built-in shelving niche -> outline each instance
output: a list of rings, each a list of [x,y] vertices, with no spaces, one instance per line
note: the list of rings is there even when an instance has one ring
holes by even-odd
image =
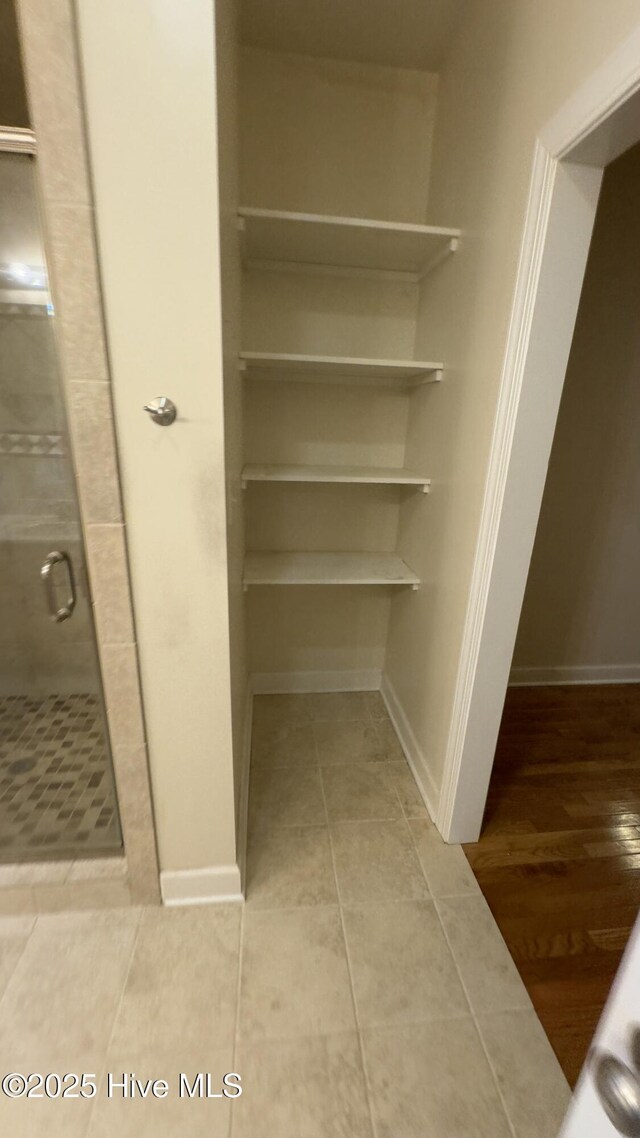
[[[417,284],[459,245],[460,230],[438,227],[244,207],[238,211],[245,268],[260,267],[283,271],[334,272],[356,276],[382,275]],[[239,370],[247,379],[263,381],[383,385],[407,389],[443,380],[444,362],[370,358],[276,352],[242,351],[239,355]],[[419,587],[419,578],[397,554],[374,552],[247,552],[243,586],[322,585],[378,585]],[[409,470],[383,467],[248,463],[242,471],[242,486],[246,489],[249,483],[314,483],[392,485],[428,491],[431,479]]]

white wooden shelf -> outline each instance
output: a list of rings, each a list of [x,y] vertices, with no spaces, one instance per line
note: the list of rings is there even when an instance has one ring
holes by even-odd
[[[247,464],[242,471],[242,485],[245,489],[248,482],[327,483],[347,483],[408,486],[421,489],[426,493],[429,489],[431,480],[410,470],[382,467],[313,465],[261,464]]]
[[[400,557],[392,553],[310,552],[265,552],[246,554],[243,582],[245,589],[251,585],[379,585],[410,586],[417,590],[420,580]]]
[[[320,381],[327,382],[392,383],[400,381],[412,386],[441,381],[444,365],[440,362],[372,359],[353,357],[340,357],[283,353],[251,352],[239,352],[239,367],[249,379],[281,379],[314,382]]]
[[[318,268],[369,274],[373,271],[389,273],[415,282],[421,279],[446,256],[457,248],[461,230],[415,224],[247,207],[240,207],[238,224],[242,234],[243,258],[246,265],[265,264],[281,268],[291,267],[308,270]]]

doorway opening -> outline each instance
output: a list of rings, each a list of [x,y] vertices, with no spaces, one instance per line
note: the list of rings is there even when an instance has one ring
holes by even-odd
[[[576,1083],[640,905],[640,595],[636,586],[640,573],[640,464],[636,428],[640,415],[640,345],[637,316],[640,293],[640,144],[636,144],[605,169],[521,614],[480,842],[466,847],[468,857],[569,1081]]]

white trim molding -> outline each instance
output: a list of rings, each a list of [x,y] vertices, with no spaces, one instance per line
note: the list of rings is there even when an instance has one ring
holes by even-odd
[[[477,545],[463,635],[453,710],[436,821],[444,839],[451,842],[457,799],[464,790],[462,769],[476,678],[480,662],[481,645],[512,448],[523,380],[526,354],[533,317],[533,309],[542,260],[555,174],[555,165],[546,150],[539,143],[535,149],[528,205],[519,263],[515,297],[509,330]]]
[[[251,678],[251,685],[254,694],[280,694],[363,691],[373,691],[380,690],[382,674],[381,668],[367,670],[321,671],[298,671],[274,673],[254,673]]]
[[[543,144],[555,158],[561,160],[570,155],[571,160],[603,165],[617,157],[638,140],[637,107],[634,98],[640,91],[640,26],[594,71],[544,127],[540,136]],[[612,130],[612,118],[616,115],[615,130]]]
[[[243,902],[240,870],[237,864],[223,866],[214,866],[195,869],[160,872],[161,895],[165,906],[178,906],[227,902]]]
[[[629,684],[640,683],[640,663],[619,665],[556,666],[538,667],[512,667],[509,679],[509,687],[529,686],[591,685],[604,684]]]
[[[250,772],[253,714],[253,687],[250,680],[247,689],[243,729],[244,735],[243,741],[240,795],[238,807],[236,854],[240,875],[242,894],[246,894],[246,871],[247,857]]]
[[[474,841],[479,835],[525,585],[540,507],[549,456],[604,166],[640,136],[640,118],[634,105],[640,89],[640,33],[639,29],[577,90],[541,132],[535,144],[532,175],[475,557],[470,587],[437,820],[438,827],[447,842]]]
[[[0,126],[0,152],[15,153],[22,153],[32,155],[37,153],[36,137],[34,131],[30,129],[4,126]]]
[[[430,773],[429,769],[407,716],[387,675],[384,674],[380,688],[381,694],[406,758],[431,819],[435,821],[438,798],[437,789]]]

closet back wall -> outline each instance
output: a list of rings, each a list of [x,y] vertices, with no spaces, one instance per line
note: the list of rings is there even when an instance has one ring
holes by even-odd
[[[431,73],[245,48],[241,52],[241,200],[247,206],[420,223],[425,221],[438,77]],[[319,273],[278,271],[253,266],[243,275],[243,350],[407,359],[414,357],[418,286],[401,279],[354,277]],[[378,686],[384,661],[390,603],[389,589],[338,587],[253,588],[248,592],[249,668],[263,686],[287,687],[294,672],[297,684],[312,687],[337,681],[347,687]],[[246,380],[245,462],[403,467],[409,402],[406,393],[386,387]],[[371,486],[329,486],[271,483],[247,489],[247,549],[394,551],[402,490]]]
[[[412,222],[424,222],[438,76],[427,72],[312,57],[243,47],[241,54],[241,187],[245,204],[272,208]]]

